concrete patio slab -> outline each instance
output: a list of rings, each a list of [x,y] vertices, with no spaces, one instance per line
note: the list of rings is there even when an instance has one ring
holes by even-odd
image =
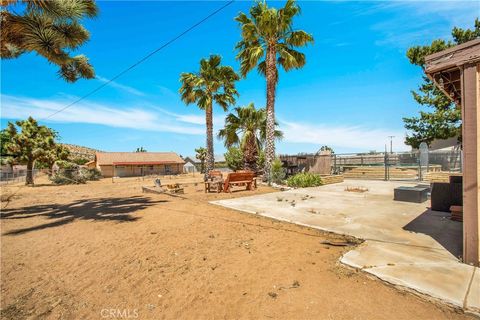
[[[466,294],[473,277],[474,267],[456,262],[449,262],[448,257],[437,250],[429,250],[425,248],[415,248],[394,244],[374,243],[367,241],[363,246],[344,255],[341,259],[342,263],[358,268],[394,285],[399,285],[433,297],[440,297],[443,301],[456,306],[463,306]]]
[[[341,259],[342,263],[360,269],[394,285],[401,286],[473,312],[479,312],[480,280],[478,268],[461,263],[459,259],[462,249],[462,224],[448,219],[449,214],[428,210],[428,201],[422,204],[393,201],[393,188],[400,186],[411,186],[416,184],[409,182],[396,182],[347,180],[342,183],[313,188],[308,188],[212,202],[230,208],[332,232],[354,236],[366,240],[362,245],[347,253]],[[347,186],[368,188],[367,192],[362,193],[346,191]]]
[[[465,302],[465,307],[470,310],[480,310],[480,269],[476,268],[475,272],[472,278],[471,284],[469,289],[470,289]]]

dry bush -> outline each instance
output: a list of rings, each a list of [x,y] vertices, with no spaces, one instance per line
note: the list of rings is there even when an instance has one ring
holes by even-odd
[[[360,186],[353,187],[349,186],[348,185],[345,189],[345,191],[350,192],[356,192],[360,193],[367,192],[368,190],[368,188]]]

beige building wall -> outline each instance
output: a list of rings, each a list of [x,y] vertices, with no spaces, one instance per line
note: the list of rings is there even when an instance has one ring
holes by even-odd
[[[170,164],[166,165],[119,165],[115,166],[115,168],[111,165],[103,165],[97,166],[101,172],[103,177],[108,177],[117,176],[122,177],[137,176],[152,175],[159,174],[157,175],[172,174],[178,174],[182,173],[183,169],[183,165],[179,164]]]
[[[96,167],[100,170],[103,177],[112,177],[113,175],[113,166],[109,165],[101,165]]]

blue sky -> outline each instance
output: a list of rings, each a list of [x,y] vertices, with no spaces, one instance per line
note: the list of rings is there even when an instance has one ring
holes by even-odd
[[[409,150],[403,143],[405,133],[401,117],[415,115],[420,110],[409,94],[421,81],[421,70],[409,64],[405,54],[407,48],[413,45],[426,44],[437,38],[449,39],[452,26],[471,28],[480,11],[479,2],[435,2],[419,1],[396,2],[301,1],[302,15],[295,20],[295,27],[312,33],[316,43],[302,50],[307,56],[307,64],[301,71],[281,72],[277,91],[276,114],[286,138],[277,144],[277,153],[314,152],[325,144],[333,147],[337,153],[382,150],[390,135],[394,136],[394,149]],[[108,151],[132,151],[141,145],[149,151],[174,151],[184,155],[194,154],[194,148],[205,144],[204,114],[194,105],[184,106],[178,94],[180,72],[198,71],[198,60],[211,54],[221,54],[224,63],[238,69],[234,47],[240,37],[239,28],[233,19],[240,11],[247,12],[252,2],[238,1],[97,93],[46,121],[41,122],[59,131],[62,142],[82,145]],[[100,14],[96,19],[83,22],[91,34],[91,40],[77,51],[88,56],[96,71],[98,80],[81,80],[73,84],[66,83],[56,75],[57,68],[34,54],[26,54],[16,60],[1,60],[1,126],[14,119],[22,119],[30,115],[40,119],[67,105],[95,88],[225,3],[214,1],[177,2],[157,1],[134,2],[122,1],[99,1]],[[237,84],[240,95],[237,105],[245,105],[253,101],[258,108],[265,106],[265,80],[254,72]],[[221,129],[225,112],[215,107],[215,130]],[[223,142],[215,140],[215,154],[224,152]],[[275,6],[282,6],[284,2],[268,2]]]

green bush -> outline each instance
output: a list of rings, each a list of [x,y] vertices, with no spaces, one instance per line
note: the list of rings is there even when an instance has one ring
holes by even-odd
[[[310,173],[299,173],[293,176],[292,176],[287,179],[287,185],[291,187],[298,188],[321,186],[323,183],[321,178],[318,174]]]
[[[243,153],[239,148],[234,147],[230,147],[224,155],[225,156],[227,167],[234,171],[235,171],[243,169],[244,166]]]
[[[282,183],[286,176],[286,173],[283,167],[283,164],[279,158],[277,158],[272,162],[271,167],[271,178],[272,182],[279,184]]]

